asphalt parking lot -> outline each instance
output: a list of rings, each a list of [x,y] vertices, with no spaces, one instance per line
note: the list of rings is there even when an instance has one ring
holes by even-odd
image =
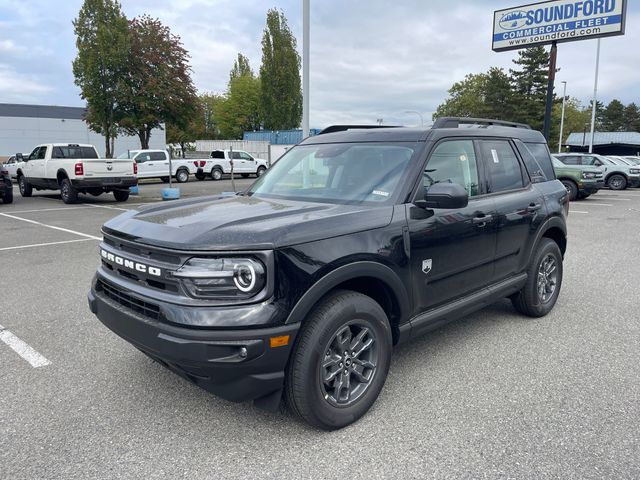
[[[97,247],[102,223],[127,209],[158,200],[163,183],[143,184],[140,195],[118,204],[111,195],[81,198],[80,205],[64,205],[56,194],[36,194],[28,200],[17,195],[13,205],[0,205],[0,336],[20,339],[34,350],[22,352],[39,366],[34,366],[0,341],[0,478],[348,478],[640,478],[640,324],[638,314],[640,239],[640,190],[605,191],[571,205],[569,241],[562,291],[556,308],[546,318],[531,320],[515,314],[507,300],[396,349],[387,383],[377,403],[361,422],[333,433],[318,432],[284,414],[263,412],[248,404],[235,404],[216,398],[156,364],[108,330],[90,312],[85,298],[98,261]],[[180,184],[183,198],[231,190],[230,181]],[[251,179],[237,181],[238,188],[251,184]]]

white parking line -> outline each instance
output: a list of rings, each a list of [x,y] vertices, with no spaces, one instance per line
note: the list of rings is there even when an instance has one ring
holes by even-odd
[[[89,207],[83,206],[79,206],[77,207],[66,207],[52,208],[38,209],[24,210],[12,211],[13,214],[28,213],[46,212],[53,211],[73,210],[82,209],[86,209]]]
[[[570,210],[569,212],[570,214],[574,213],[579,214],[589,214],[589,212],[584,211]]]
[[[587,206],[603,206],[610,207],[614,205],[610,204],[598,203],[588,202],[584,202],[584,205]]]
[[[0,251],[16,250],[21,249],[48,246],[54,245],[58,245],[70,243],[74,243],[92,241],[95,239],[87,238],[82,238],[84,239],[79,239],[63,241],[52,242],[36,244],[30,244],[18,246],[0,248]]]
[[[72,230],[67,229],[60,227],[50,225],[35,221],[11,215],[4,213],[0,213],[0,216],[4,216],[10,218],[45,227],[84,237],[96,240],[102,240],[102,238],[87,234],[86,234]]]
[[[620,198],[620,196],[614,195],[598,195],[598,198],[606,197],[602,199],[604,200],[609,201],[633,201],[629,198]]]
[[[51,364],[51,362],[26,343],[0,325],[0,339],[31,365],[32,367],[36,368],[46,366]]]
[[[95,208],[102,208],[115,210],[124,211],[129,211],[129,209],[122,208],[109,206],[105,205],[99,205],[83,203],[84,206]]]

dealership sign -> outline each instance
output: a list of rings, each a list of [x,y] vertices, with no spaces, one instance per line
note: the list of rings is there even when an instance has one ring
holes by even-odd
[[[514,50],[542,44],[580,40],[599,37],[624,34],[626,11],[626,0],[555,0],[515,7],[494,12],[493,42],[492,47],[494,51]]]

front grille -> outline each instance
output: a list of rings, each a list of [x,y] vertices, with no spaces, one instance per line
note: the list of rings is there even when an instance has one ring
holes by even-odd
[[[98,280],[96,287],[96,291],[101,293],[108,298],[128,309],[149,318],[156,320],[160,320],[160,307],[155,304],[141,300],[132,296],[124,290],[102,280]]]

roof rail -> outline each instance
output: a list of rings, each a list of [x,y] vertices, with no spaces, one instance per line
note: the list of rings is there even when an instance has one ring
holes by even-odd
[[[327,127],[318,133],[317,135],[319,135],[337,132],[346,131],[352,129],[366,129],[389,128],[400,128],[397,126],[373,125],[333,125],[328,127]]]
[[[499,126],[515,128],[532,129],[529,125],[521,123],[490,119],[463,117],[442,117],[436,119],[432,127],[433,129],[446,128],[459,128],[460,124],[491,126]]]

